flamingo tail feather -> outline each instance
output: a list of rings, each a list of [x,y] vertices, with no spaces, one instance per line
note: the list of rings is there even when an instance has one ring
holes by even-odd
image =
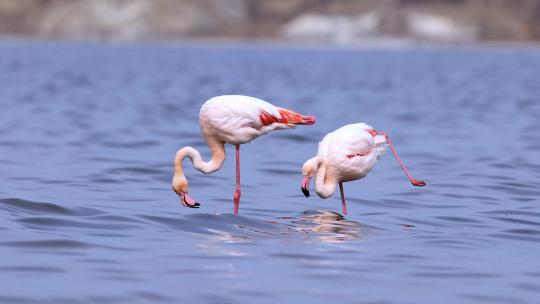
[[[290,110],[282,108],[278,108],[281,118],[276,117],[264,112],[260,113],[260,117],[262,124],[266,126],[274,123],[278,123],[300,125],[310,125],[314,124],[316,120],[314,116],[305,116]]]

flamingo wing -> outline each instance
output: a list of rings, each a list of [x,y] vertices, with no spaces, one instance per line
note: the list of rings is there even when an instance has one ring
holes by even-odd
[[[315,118],[312,116],[305,116],[290,110],[278,107],[276,108],[280,116],[273,115],[265,111],[261,111],[260,118],[261,122],[264,126],[268,126],[277,123],[289,125],[310,125],[315,122]]]
[[[256,138],[273,130],[291,128],[298,124],[311,124],[315,122],[315,118],[308,116],[304,116],[289,110],[277,107],[263,100],[252,97],[240,95],[226,95],[213,98],[206,102],[201,109],[200,119],[203,129],[209,130],[224,141],[233,144],[239,144],[251,141]]]
[[[332,132],[325,136],[319,145],[318,155],[324,160],[331,172],[333,172],[338,180],[345,181],[353,180],[361,178],[367,174],[377,159],[378,155],[377,147],[373,136],[369,132],[372,128],[365,124],[352,124],[343,127]]]

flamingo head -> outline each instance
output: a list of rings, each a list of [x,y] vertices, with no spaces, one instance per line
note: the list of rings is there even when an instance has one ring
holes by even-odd
[[[182,205],[186,207],[193,208],[199,208],[200,204],[193,199],[193,198],[188,195],[188,184],[187,179],[183,176],[179,176],[175,175],[173,178],[172,182],[172,186],[173,190],[177,193],[180,198],[181,202]]]
[[[306,198],[310,196],[309,187],[310,189],[310,181],[312,176],[308,175],[304,175],[301,184],[301,189]]]
[[[305,162],[302,169],[303,178],[301,184],[301,189],[303,193],[306,197],[310,197],[309,187],[310,189],[310,181],[312,177],[313,176],[314,176],[317,170],[317,158],[315,157]]]

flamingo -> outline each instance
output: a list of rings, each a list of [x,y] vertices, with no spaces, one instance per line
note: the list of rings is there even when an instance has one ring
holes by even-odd
[[[319,144],[317,155],[304,163],[302,170],[303,178],[301,184],[301,189],[305,196],[309,197],[310,180],[315,175],[315,190],[319,197],[325,199],[333,195],[336,189],[338,183],[342,202],[342,211],[345,216],[347,214],[347,210],[343,187],[343,182],[351,181],[363,178],[368,174],[380,157],[385,152],[387,143],[391,150],[413,186],[421,187],[426,185],[425,181],[420,181],[413,178],[398,155],[388,135],[384,132],[378,132],[372,127],[364,123],[357,123],[344,126],[326,135]]]
[[[204,161],[197,150],[189,146],[181,148],[176,154],[174,161],[174,175],[172,181],[172,188],[179,196],[184,207],[197,208],[201,205],[188,194],[188,183],[183,171],[182,162],[186,157],[190,158],[195,169],[207,174],[217,171],[222,167],[225,159],[225,143],[236,146],[236,190],[234,194],[234,214],[238,213],[240,197],[240,145],[251,141],[273,130],[294,128],[298,125],[311,125],[315,123],[315,117],[302,115],[287,109],[277,107],[263,100],[249,96],[235,95],[224,95],[211,98],[202,105],[199,116],[201,133],[210,149],[212,156],[209,162]]]

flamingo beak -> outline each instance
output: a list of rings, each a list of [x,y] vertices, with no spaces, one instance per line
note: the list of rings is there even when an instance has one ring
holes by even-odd
[[[200,204],[190,197],[187,192],[182,192],[180,196],[181,198],[181,202],[184,207],[195,208],[199,208],[200,206]]]
[[[301,189],[306,198],[310,196],[310,192],[309,192],[311,176],[307,175],[305,175],[302,180],[301,185]]]

